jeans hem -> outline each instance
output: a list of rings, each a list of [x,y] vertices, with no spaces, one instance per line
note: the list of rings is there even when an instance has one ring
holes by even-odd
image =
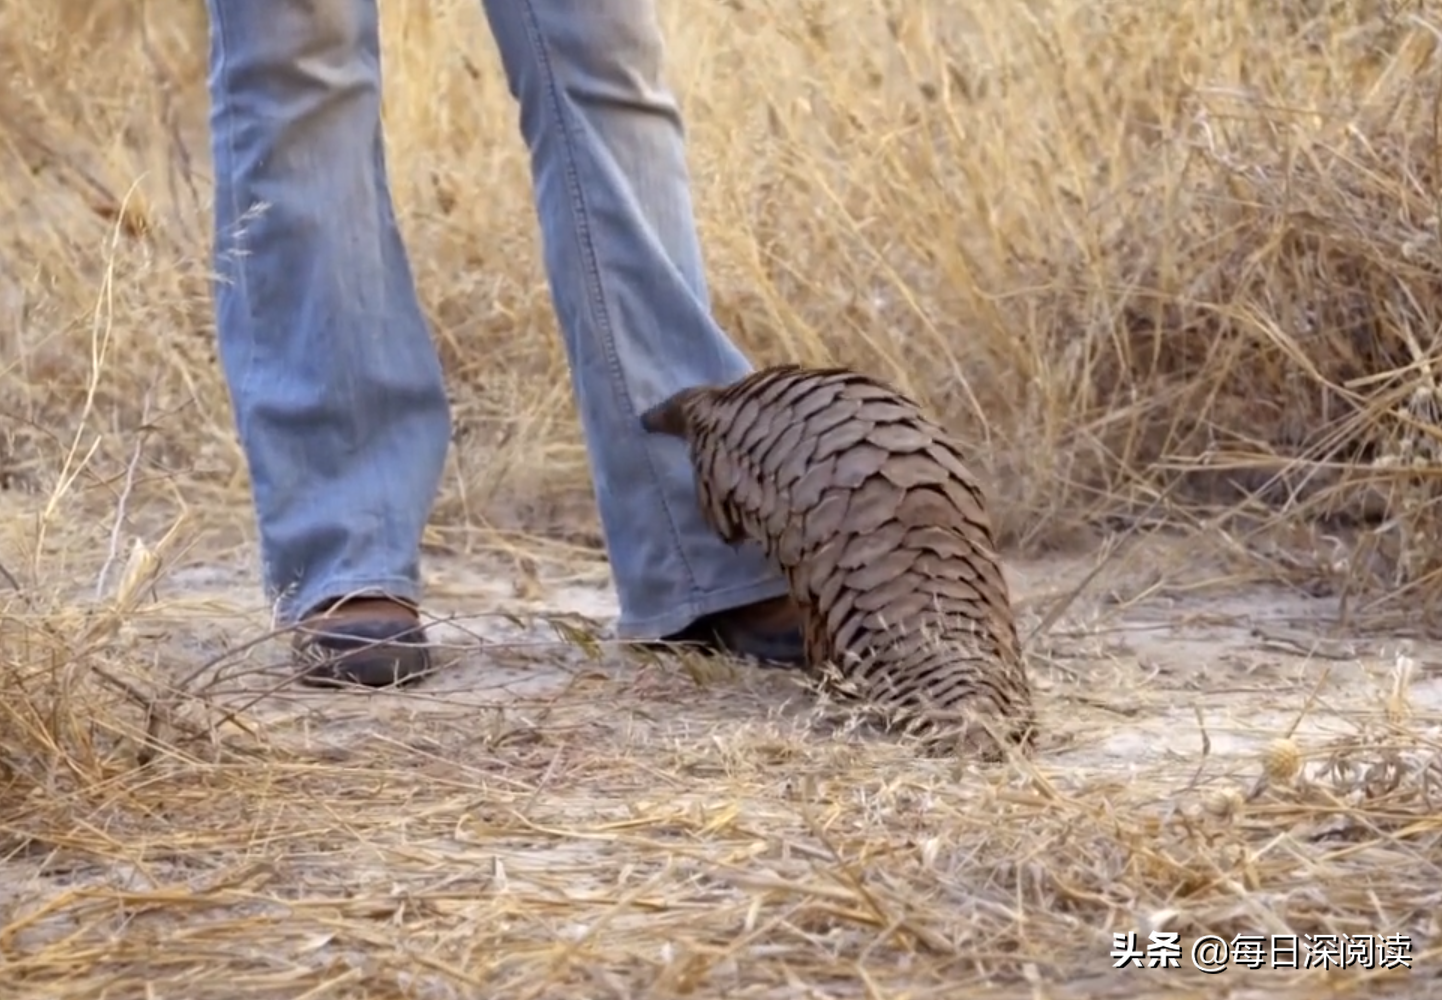
[[[421,587],[414,581],[404,577],[388,576],[367,576],[329,580],[303,594],[284,600],[277,615],[278,622],[283,626],[294,625],[311,609],[325,602],[342,598],[365,596],[383,596],[420,605]]]
[[[706,615],[785,595],[790,591],[784,579],[772,577],[758,580],[747,584],[704,593],[663,614],[639,620],[622,616],[616,627],[617,638],[623,641],[656,641],[679,632],[698,619]]]

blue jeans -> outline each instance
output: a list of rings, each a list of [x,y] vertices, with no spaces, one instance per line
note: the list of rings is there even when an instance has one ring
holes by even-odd
[[[382,146],[377,0],[209,0],[212,149],[216,174],[216,308],[220,355],[252,481],[267,591],[285,624],[330,599],[368,592],[420,603],[419,543],[440,484],[451,430],[443,376],[395,222]],[[752,545],[732,550],[704,525],[683,444],[641,431],[637,413],[683,387],[740,378],[751,366],[711,318],[676,104],[659,79],[662,47],[653,0],[484,0],[530,154],[547,276],[565,343],[620,611],[619,637],[649,640],[674,633],[705,614],[784,594],[785,583]]]

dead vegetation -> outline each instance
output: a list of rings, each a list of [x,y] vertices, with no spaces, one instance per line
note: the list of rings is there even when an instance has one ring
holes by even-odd
[[[1434,988],[1439,874],[1436,712],[1407,694],[1426,672],[1415,663],[1379,678],[1351,663],[1239,680],[1219,658],[1177,677],[1095,646],[1101,603],[1083,601],[1038,644],[1042,725],[1053,733],[1035,761],[982,770],[917,759],[900,744],[818,735],[749,688],[756,678],[588,660],[558,641],[491,647],[491,659],[569,668],[545,696],[406,699],[356,727],[327,728],[364,700],[274,711],[278,682],[243,690],[226,674],[265,625],[191,600],[175,573],[220,558],[249,531],[245,478],[215,357],[209,303],[203,11],[197,2],[0,3],[0,991],[7,997],[945,997],[1422,995]],[[1439,4],[1431,0],[964,5],[741,0],[662,9],[690,131],[696,191],[718,315],[757,361],[841,362],[876,371],[927,401],[973,449],[1014,559],[1093,529],[1185,528],[1250,574],[1332,595],[1344,625],[1425,639],[1442,589],[1437,496],[1439,273]],[[456,403],[457,447],[431,538],[436,556],[502,557],[520,592],[597,570],[589,485],[534,233],[524,150],[478,5],[468,0],[383,2],[394,191]],[[1112,934],[1155,927],[1214,934],[1411,934],[1413,970],[1227,971],[1111,969]],[[1257,754],[1156,753],[1127,770],[1092,767],[1066,750],[1153,719],[1219,736],[1202,718],[1237,694],[1328,725],[1302,739],[1308,769],[1264,783]],[[179,641],[203,621],[231,629],[224,639]]]

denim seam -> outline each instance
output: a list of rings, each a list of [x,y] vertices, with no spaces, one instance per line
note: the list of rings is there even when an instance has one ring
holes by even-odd
[[[692,600],[667,613],[617,626],[616,635],[621,641],[655,640],[678,631],[701,616],[770,597],[784,596],[788,593],[785,580],[764,579],[707,592],[702,599]]]
[[[216,176],[232,178],[225,186],[231,218],[232,232],[221,234],[217,217],[215,239],[228,247],[233,293],[240,297],[246,320],[245,361],[232,402],[238,433],[244,439],[247,423],[243,406],[236,405],[248,395],[255,376],[255,351],[253,336],[256,320],[247,265],[248,256],[241,236],[244,226],[240,220],[244,219],[233,178],[238,168],[232,112],[228,108],[224,113],[224,122],[221,138],[226,162],[216,164]],[[214,40],[217,52],[213,73],[221,80],[230,74],[227,40],[228,30],[225,3],[212,4],[215,19]],[[277,601],[283,599],[283,588],[272,586],[267,566],[261,565],[262,582],[271,597]],[[234,89],[227,84],[221,88],[229,95]],[[214,288],[213,295],[220,295],[219,288]],[[215,336],[219,336],[218,320]]]
[[[557,79],[546,41],[535,14],[533,0],[521,0],[532,44],[541,67],[546,95],[565,150],[564,165],[575,235],[581,251],[582,266],[587,280],[587,298],[591,306],[592,319],[604,333],[604,352],[612,381],[634,420],[637,414],[614,347],[614,328],[606,305],[603,285],[587,220],[589,211],[583,187],[579,182],[576,167],[578,156],[563,103],[557,92]],[[686,570],[693,594],[697,587],[697,578],[676,526],[676,519],[663,490],[657,490],[659,503],[664,513],[675,548]],[[661,483],[651,449],[649,445],[642,448],[653,482]]]
[[[407,600],[419,604],[422,589],[417,582],[401,576],[381,575],[362,575],[336,578],[328,580],[316,590],[314,596],[302,601],[298,592],[291,600],[282,602],[278,618],[291,623],[301,621],[311,610],[328,601],[360,595],[379,594],[395,599]]]
[[[246,333],[251,333],[255,320],[246,264],[247,255],[237,234],[238,229],[220,238],[231,241],[231,256],[236,291],[241,298],[250,327]],[[216,76],[227,76],[229,72],[226,38],[227,32],[225,5],[217,3],[213,6],[216,20],[215,41],[218,51],[215,70]],[[227,162],[217,168],[217,176],[229,175],[233,178],[236,168],[236,155],[234,131],[228,111],[222,137]],[[254,375],[254,348],[247,337],[245,367],[237,394],[243,397],[249,388]],[[234,182],[226,185],[233,226],[240,226],[239,220],[243,218]],[[244,425],[237,428],[243,435]],[[232,88],[226,85],[225,90],[229,93]]]

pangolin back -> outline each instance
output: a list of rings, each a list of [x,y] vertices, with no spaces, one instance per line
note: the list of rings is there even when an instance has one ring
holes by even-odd
[[[994,758],[998,739],[1030,746],[1035,722],[1030,687],[984,496],[955,442],[912,401],[877,379],[846,369],[779,365],[760,370],[726,386],[700,386],[680,391],[642,415],[644,428],[686,440],[697,477],[699,499],[708,523],[728,542],[757,541],[784,573],[804,617],[808,664],[837,690],[886,711],[908,730],[938,741],[959,735],[962,746]]]

